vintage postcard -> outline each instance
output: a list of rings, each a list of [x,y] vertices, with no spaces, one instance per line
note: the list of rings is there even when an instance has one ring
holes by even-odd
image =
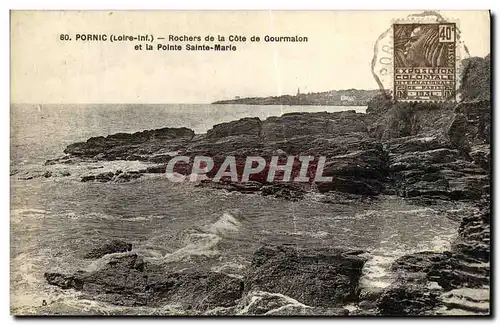
[[[10,179],[11,193],[10,240],[10,314],[24,315],[287,316],[490,316],[490,268],[491,100],[490,11],[33,11],[13,10],[10,16],[11,36]]]

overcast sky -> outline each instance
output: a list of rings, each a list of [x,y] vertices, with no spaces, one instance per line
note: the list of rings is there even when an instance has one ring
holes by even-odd
[[[384,11],[317,11],[295,12],[291,11],[215,12],[174,12],[158,11],[150,12],[116,11],[112,13],[103,11],[85,12],[12,12],[11,17],[11,99],[13,103],[203,103],[236,97],[265,96],[296,93],[298,87],[304,92],[315,92],[336,89],[376,89],[377,85],[372,77],[370,67],[374,44],[378,36],[389,28],[394,19],[404,19],[410,12]],[[140,51],[133,50],[136,43],[75,42],[76,33],[118,34],[122,35],[153,34],[156,38],[171,35],[199,36],[203,38],[207,35],[241,35],[250,38],[253,34],[262,38],[260,43],[234,43],[238,48],[236,52]],[[490,52],[489,16],[487,11],[444,11],[441,15],[458,22],[462,37],[472,56],[484,56]],[[266,35],[308,37],[308,43],[265,43],[262,39]],[[66,42],[60,40],[60,34],[69,34],[73,41]]]

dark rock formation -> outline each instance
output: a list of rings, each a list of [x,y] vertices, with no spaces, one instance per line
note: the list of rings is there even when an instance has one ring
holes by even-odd
[[[217,307],[228,307],[236,304],[237,300],[241,298],[243,290],[243,281],[217,272],[202,272],[198,271],[172,272],[160,266],[145,263],[141,257],[135,254],[127,254],[118,256],[112,256],[104,267],[92,272],[85,272],[79,271],[72,275],[66,275],[55,273],[45,273],[45,277],[48,283],[62,288],[79,290],[95,299],[104,301],[123,306],[161,306],[167,304],[177,304],[185,310],[194,310],[203,311]]]
[[[440,135],[433,136],[412,136],[388,141],[387,146],[389,153],[389,167],[392,174],[393,181],[398,194],[406,197],[421,196],[454,199],[479,199],[487,190],[489,178],[485,170],[471,161],[465,156],[461,155],[459,150],[455,149],[449,140]]]
[[[307,175],[313,182],[319,156],[325,156],[327,163],[322,176],[332,176],[334,181],[326,183],[318,183],[317,190],[321,192],[335,191],[366,195],[376,195],[383,191],[388,180],[387,159],[382,143],[369,136],[364,114],[359,114],[352,111],[333,113],[291,113],[261,121],[257,118],[246,118],[216,125],[205,135],[194,136],[190,129],[162,129],[129,134],[117,134],[106,137],[91,138],[86,142],[69,145],[64,152],[69,155],[61,158],[59,162],[73,162],[74,158],[98,160],[133,159],[161,163],[140,171],[140,173],[163,173],[166,169],[166,163],[176,154],[191,156],[202,155],[212,157],[215,163],[214,170],[207,175],[212,178],[227,156],[235,156],[240,178],[247,156],[260,156],[265,158],[269,165],[272,156],[284,157],[280,164],[286,163],[286,156],[311,155],[315,160],[311,161]],[[240,182],[232,184],[226,179],[216,186],[212,187],[251,192],[259,188],[263,194],[295,200],[303,197],[304,192],[302,186],[293,187],[278,185],[267,180],[268,165],[265,170],[258,174],[250,176],[250,180],[261,184],[244,184]],[[125,173],[119,175],[109,172],[81,177],[83,182],[89,181],[106,182],[112,181],[123,182],[138,177]],[[191,164],[179,163],[175,167],[175,171],[185,175],[190,173]],[[296,158],[292,175],[292,179],[296,177],[300,169],[300,162]],[[56,163],[49,160],[47,164]],[[291,193],[295,188],[297,193]]]
[[[81,182],[88,182],[93,181],[97,178],[96,177],[95,175],[88,175],[81,177]]]
[[[412,103],[394,103],[387,98],[385,101],[379,100],[371,106],[380,105],[376,108],[372,107],[371,111],[381,113],[374,113],[369,118],[373,122],[368,126],[370,134],[376,138],[384,140],[410,136],[419,134],[434,135],[445,130],[453,117],[454,113],[453,109],[454,105],[450,103],[446,104]]]
[[[309,306],[330,307],[358,300],[358,281],[361,275],[361,271],[366,259],[359,255],[363,252],[337,248],[297,248],[293,246],[282,245],[284,246],[263,246],[255,252],[251,265],[245,277],[245,292],[254,291],[263,291],[283,294]]]
[[[298,183],[275,183],[267,185],[261,187],[261,194],[265,196],[272,196],[276,198],[281,198],[286,199],[290,201],[297,201],[303,199],[306,193],[310,190],[310,186],[308,184]]]
[[[286,114],[281,117],[271,117],[260,123],[255,119],[244,119],[220,125],[209,131],[206,138],[200,138],[190,144],[185,153],[210,156],[214,158],[216,171],[227,155],[236,157],[238,174],[241,176],[246,156],[260,156],[265,158],[268,164],[271,156],[283,157],[279,164],[286,164],[286,156],[310,156],[315,158],[309,163],[308,176],[311,182],[316,174],[317,157],[324,156],[327,162],[322,176],[332,176],[334,181],[326,183],[318,183],[317,189],[321,192],[334,191],[367,195],[378,195],[384,188],[384,184],[388,179],[386,154],[381,143],[369,137],[363,114],[358,114],[352,111],[333,113],[296,113]],[[263,172],[251,176],[250,180],[261,183],[262,194],[295,199],[303,197],[303,187],[295,186],[297,193],[292,195],[290,186],[277,185],[276,181],[271,184],[267,181],[268,165]],[[292,174],[292,179],[298,175],[300,164],[296,158]],[[246,186],[228,186],[228,180],[218,188],[240,188],[247,193]]]
[[[491,121],[491,104],[489,100],[444,104],[412,103],[393,103],[387,98],[378,97],[370,104],[366,120],[373,121],[368,130],[372,136],[381,140],[388,155],[388,169],[392,179],[392,186],[398,195],[406,197],[419,196],[457,200],[476,200],[489,193],[489,179],[490,157],[489,148]]]
[[[225,275],[221,273],[211,272],[203,273],[195,271],[189,271],[187,272],[170,274],[157,279],[155,278],[151,279],[153,283],[148,283],[147,290],[152,293],[152,299],[165,302],[181,304],[196,310],[206,310],[210,308],[232,306],[241,297],[243,289],[243,283],[239,279]]]
[[[102,243],[98,243],[97,246],[93,248],[88,252],[84,254],[84,258],[96,259],[101,257],[107,254],[127,252],[132,250],[132,244],[126,242],[121,240],[114,239],[110,241]]]
[[[459,91],[462,101],[487,100],[491,100],[491,57],[489,54],[484,58],[475,57],[464,59],[462,62],[463,69]]]
[[[197,186],[208,188],[222,189],[226,190],[230,192],[235,191],[242,193],[254,193],[260,191],[263,185],[262,183],[253,181],[238,183],[240,182],[233,182],[225,180],[221,180],[220,182],[213,182],[210,180],[204,180],[197,184]]]
[[[95,176],[94,180],[101,182],[107,182],[112,180],[115,175],[113,172],[104,172],[106,173],[101,173]]]
[[[264,246],[255,253],[252,265],[244,281],[224,274],[205,270],[190,270],[176,271],[166,266],[147,263],[135,253],[125,253],[108,256],[105,265],[92,272],[78,271],[70,275],[51,272],[45,273],[45,279],[50,284],[65,289],[72,289],[83,292],[84,296],[122,306],[145,306],[158,307],[167,304],[174,304],[189,314],[228,315],[348,315],[348,310],[336,306],[356,300],[358,293],[357,285],[365,259],[359,256],[362,252],[337,248],[301,249],[285,246]]]
[[[443,289],[448,290],[463,287],[481,287],[489,283],[488,275],[489,273],[489,266],[474,259],[463,255],[452,252],[445,252],[441,253],[429,252],[424,251],[402,257],[395,262],[392,269],[398,272],[420,272],[425,273],[429,281],[433,281],[439,284]]]
[[[262,121],[258,118],[242,118],[242,119],[235,121],[220,124],[216,125],[211,129],[207,133],[207,138],[222,138],[234,135],[247,135],[260,136],[260,132]]]
[[[158,171],[151,166],[151,169],[147,169],[141,172],[139,171],[131,171],[125,172],[118,170],[115,172],[106,172],[95,175],[88,175],[81,177],[81,182],[88,182],[92,181],[101,182],[109,182],[113,181],[114,182],[121,183],[128,182],[134,179],[140,178],[144,174],[142,173],[147,172],[154,173]]]
[[[243,157],[255,155],[259,156],[263,155],[261,149],[263,145],[260,137],[254,135],[240,134],[235,134],[230,136],[222,138],[208,138],[205,136],[200,136],[196,141],[192,141],[183,152],[183,154],[190,156],[202,155],[212,157],[218,157],[216,156],[224,157],[228,156]]]
[[[116,182],[121,183],[128,182],[135,179],[140,178],[143,174],[138,171],[128,171],[130,172],[125,172],[117,174],[115,172],[115,176],[113,177],[113,181]]]
[[[310,164],[307,175],[312,184],[318,157],[323,156],[326,160],[323,176],[332,176],[332,181],[313,184],[309,189],[325,193],[334,192],[372,196],[384,193],[410,197],[420,197],[456,200],[477,200],[489,192],[489,171],[491,157],[489,147],[491,134],[490,69],[490,56],[485,58],[472,58],[464,60],[460,91],[461,103],[418,103],[394,102],[387,95],[373,93],[367,109],[367,114],[359,114],[354,111],[285,114],[279,117],[270,117],[263,121],[257,118],[246,118],[216,125],[205,134],[195,136],[193,131],[185,128],[166,128],[128,134],[122,133],[101,137],[91,138],[85,142],[69,145],[65,151],[68,155],[57,161],[71,163],[76,159],[107,160],[123,159],[148,161],[161,164],[147,168],[140,173],[163,173],[169,160],[177,154],[189,156],[203,155],[213,157],[215,168],[207,175],[212,178],[227,156],[236,156],[237,169],[240,177],[247,156],[262,156],[268,164],[271,156],[280,156],[283,160],[288,156],[310,155],[315,159]],[[297,187],[297,193],[292,194],[289,187],[277,186],[267,180],[268,165],[264,171],[250,177],[250,181],[261,183],[244,184],[223,179],[219,185],[202,184],[211,187],[248,193],[258,192],[295,200],[304,197],[302,187]],[[84,177],[81,181],[126,181],[138,177],[124,174],[119,177],[106,173]],[[177,163],[175,171],[185,175],[190,174],[192,163]],[[293,179],[297,174],[300,166],[297,159],[294,163]]]
[[[465,255],[483,262],[488,262],[490,259],[490,215],[489,207],[488,207],[480,213],[471,216],[467,216],[463,218],[459,228],[459,237],[454,243],[453,250]]]
[[[145,173],[153,173],[153,174],[157,173],[161,174],[166,172],[166,165],[158,165],[154,166],[151,166],[146,168]]]
[[[489,171],[491,167],[491,152],[489,144],[487,145],[476,145],[472,147],[470,153],[469,151],[469,155],[475,164],[485,170]]]
[[[487,100],[482,101],[468,102],[463,102],[457,105],[455,109],[455,114],[447,131],[448,136],[457,147],[462,147],[464,151],[469,151],[471,147],[478,145],[489,144],[491,135],[491,102]]]
[[[66,275],[58,273],[53,273],[49,272],[44,274],[46,280],[49,284],[57,286],[63,289],[69,289],[82,290],[84,283],[81,278],[77,274],[76,276],[72,275]]]
[[[377,305],[381,315],[388,316],[392,316],[423,315],[437,306],[439,302],[438,298],[439,294],[438,293],[428,289],[419,283],[412,283],[406,279],[396,281],[388,288],[383,293],[377,301]]]
[[[290,139],[300,136],[323,135],[333,135],[338,136],[358,132],[366,132],[367,128],[363,120],[363,114],[358,114],[353,111],[342,111],[344,112],[328,113],[324,112],[316,113],[291,113],[285,114],[280,117],[270,117],[265,120],[262,125],[261,135],[263,140],[267,142]]]
[[[67,154],[78,157],[93,158],[99,160],[147,160],[146,156],[153,154],[158,154],[159,151],[167,152],[172,151],[176,151],[182,148],[193,138],[194,134],[192,130],[185,128],[162,128],[164,129],[149,130],[131,134],[121,133],[110,135],[106,137],[93,137],[84,142],[77,143],[69,145],[64,151]]]

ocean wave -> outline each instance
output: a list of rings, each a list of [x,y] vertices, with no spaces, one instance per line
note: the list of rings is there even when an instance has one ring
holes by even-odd
[[[96,212],[86,213],[67,212],[60,215],[60,217],[64,219],[90,219],[103,220],[107,220],[126,219],[121,216],[111,215],[103,213]]]
[[[72,263],[63,257],[55,257],[50,249],[43,249],[34,251],[25,252],[11,258],[11,310],[17,314],[39,314],[43,308],[42,304],[44,300],[48,304],[63,300],[75,300],[82,294],[73,290],[64,290],[46,283],[43,275],[49,268],[55,272],[67,272],[69,269],[67,264]],[[78,263],[74,263],[74,267],[78,266]]]
[[[132,217],[126,217],[122,215],[113,215],[100,212],[96,212],[80,213],[72,211],[58,213],[54,216],[60,219],[79,220],[85,219],[92,220],[115,220],[136,222],[137,221],[150,221],[163,219],[167,217],[166,215],[151,215]],[[53,212],[45,210],[33,208],[22,208],[11,210],[11,222],[15,224],[19,224],[27,219],[37,220],[53,216]]]
[[[226,211],[217,221],[210,225],[205,228],[207,232],[218,235],[224,235],[233,232],[238,232],[241,226],[241,220],[239,220],[233,215]]]
[[[138,172],[152,166],[158,166],[154,163],[138,161],[132,161],[116,160],[114,161],[103,161],[95,162],[83,161],[75,162],[70,164],[66,163],[56,163],[48,165],[32,164],[17,166],[11,170],[11,176],[14,179],[23,181],[37,179],[44,180],[70,180],[79,182],[83,176],[96,176],[102,173],[115,172],[119,170],[123,172]]]
[[[127,221],[150,221],[159,220],[163,219],[167,217],[167,215],[150,215],[146,216],[139,216],[130,218],[126,218]],[[171,217],[171,219],[175,219],[173,218]]]
[[[338,215],[333,218],[335,220],[341,220],[345,219],[352,220],[361,220],[379,215],[381,212],[382,211],[373,210],[369,210],[362,213],[356,213],[353,215]]]
[[[363,267],[362,276],[360,279],[360,287],[365,293],[377,293],[389,286],[393,281],[393,273],[391,267],[395,260],[405,255],[422,251],[427,251],[442,252],[450,249],[451,245],[457,234],[450,230],[448,233],[439,232],[431,240],[419,243],[415,246],[409,247],[397,242],[398,233],[392,234],[380,242],[380,246],[370,251],[367,255],[369,258]]]
[[[248,267],[250,263],[251,262],[243,258],[236,258],[236,259],[232,261],[228,261],[212,266],[210,270],[214,272],[222,273],[238,278],[243,278],[242,272],[241,271]]]
[[[12,209],[10,213],[10,220],[11,224],[16,225],[26,224],[27,219],[34,220],[39,220],[47,217],[50,213],[50,211],[40,209],[32,208],[20,208],[18,209]]]
[[[23,208],[19,209],[13,209],[11,212],[11,223],[18,225],[22,223],[26,224],[27,220],[39,220],[50,217],[56,217],[62,220],[66,219],[71,220],[119,220],[124,222],[128,221],[132,222],[143,221],[150,221],[162,219],[168,216],[164,215],[152,215],[133,217],[132,218],[121,215],[114,215],[98,212],[80,213],[72,211],[58,213],[55,215],[50,211],[40,209],[28,208]]]
[[[392,282],[392,273],[389,268],[396,259],[404,254],[404,252],[391,252],[390,255],[385,254],[379,251],[368,254],[369,258],[365,264],[362,271],[362,275],[360,279],[359,286],[364,293],[377,293],[389,286]]]
[[[405,210],[387,210],[393,213],[408,214],[412,214],[421,213],[425,214],[432,213],[434,214],[438,212],[437,210],[431,208],[425,207],[426,208],[421,208]]]
[[[129,252],[125,252],[117,253],[107,254],[98,259],[95,260],[90,263],[85,269],[86,272],[93,272],[103,268],[105,266],[112,260],[116,258],[117,257],[126,256],[136,254],[136,252],[127,251]]]
[[[133,217],[127,217],[122,215],[114,214],[109,214],[98,212],[81,213],[73,212],[65,212],[58,215],[61,219],[80,219],[103,220],[119,220],[125,222],[149,221],[160,220],[169,217],[166,215],[156,215],[158,214]]]
[[[152,316],[185,315],[191,312],[184,310],[177,305],[173,304],[166,305],[159,307],[133,306],[133,307],[120,306],[110,303],[90,298],[75,291],[71,294],[67,294],[47,302],[47,306],[32,306],[16,307],[11,309],[12,313],[19,315],[69,315],[76,316],[80,315],[103,316],[112,316],[121,315],[136,316],[147,315]],[[68,292],[73,290],[66,290]]]
[[[194,256],[199,256],[214,257],[219,255],[220,253],[217,247],[224,237],[239,231],[241,227],[243,219],[239,216],[239,212],[237,210],[230,212],[225,212],[213,223],[197,228],[191,228],[183,231],[179,234],[178,239],[184,246],[169,254],[165,255],[164,260],[166,262],[182,261]]]
[[[21,209],[16,209],[12,210],[12,213],[16,215],[21,214],[47,214],[50,212],[45,210],[32,208],[19,208]]]
[[[326,238],[331,235],[330,234],[329,232],[325,231],[301,231],[299,230],[295,231],[291,231],[269,230],[262,230],[261,233],[270,235],[291,236],[296,236],[314,238]]]
[[[260,302],[265,299],[272,299],[280,301],[279,306],[270,310],[262,315],[271,315],[285,309],[292,307],[312,308],[290,297],[283,294],[278,293],[274,293],[263,291],[253,291],[248,293],[242,302],[243,308],[235,313],[238,315],[244,315],[248,314],[252,307]]]

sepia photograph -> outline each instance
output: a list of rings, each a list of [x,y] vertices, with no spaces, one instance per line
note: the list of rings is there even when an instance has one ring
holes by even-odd
[[[491,317],[490,260],[492,99],[491,90],[491,13],[487,10],[356,11],[352,10],[154,10],[10,10],[10,315],[15,316],[249,316],[416,317]]]

